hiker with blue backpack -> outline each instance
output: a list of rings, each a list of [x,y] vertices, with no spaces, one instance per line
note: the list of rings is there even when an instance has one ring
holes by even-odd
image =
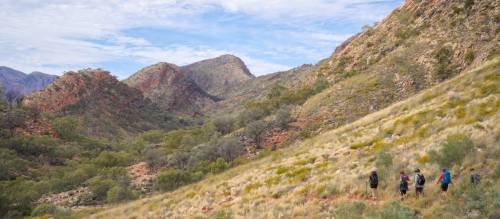
[[[436,184],[441,184],[441,188],[442,194],[446,195],[446,193],[448,189],[448,185],[452,183],[451,178],[451,174],[449,170],[443,168],[441,172],[441,174]]]
[[[419,196],[423,196],[424,193],[423,193],[425,182],[425,177],[421,172],[419,168],[418,167],[415,171],[415,189],[416,197],[418,200]]]

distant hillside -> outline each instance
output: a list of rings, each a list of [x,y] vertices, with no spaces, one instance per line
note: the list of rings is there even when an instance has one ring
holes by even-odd
[[[222,100],[206,109],[208,113],[224,114],[237,112],[241,110],[245,102],[252,100],[259,100],[265,98],[272,86],[277,84],[292,88],[303,83],[307,83],[307,80],[313,72],[316,67],[315,65],[304,65],[285,71],[277,72],[253,78],[237,83],[235,83],[227,87],[226,91],[220,96]]]
[[[41,112],[48,113],[58,116],[70,115],[80,117],[84,122],[86,127],[85,131],[87,135],[112,137],[115,138],[147,130],[161,128],[166,129],[176,127],[176,121],[165,113],[161,112],[156,106],[144,99],[140,91],[130,87],[118,80],[107,71],[87,69],[76,72],[69,72],[60,77],[45,89],[34,93],[26,97],[23,102],[24,105],[35,108]]]
[[[22,95],[29,94],[34,91],[40,90],[44,88],[57,78],[57,76],[43,73],[39,72],[33,72],[29,74],[24,73],[4,66],[0,66],[0,87],[4,87],[7,92],[14,92],[19,94],[17,95]]]
[[[244,62],[238,57],[231,55],[225,55],[215,58],[201,61],[181,67],[180,69],[186,73],[197,85],[211,95],[218,96],[224,95],[228,88],[234,85],[248,80],[254,78],[254,77],[247,68]]]
[[[202,89],[184,72],[178,67],[176,65],[162,62],[142,69],[124,81],[128,85],[139,90],[154,103],[158,104],[163,109],[170,112],[174,112],[182,114],[196,114],[200,112],[202,108],[213,103],[218,99],[208,94]]]

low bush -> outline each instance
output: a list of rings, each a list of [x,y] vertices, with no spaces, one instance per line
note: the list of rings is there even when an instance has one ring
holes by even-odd
[[[106,179],[102,177],[98,176],[93,178],[89,180],[89,190],[94,194],[96,199],[99,200],[104,200],[107,198],[107,194],[110,189],[114,187],[118,186],[116,182],[110,179]]]
[[[160,172],[156,178],[154,184],[155,189],[163,191],[170,191],[189,183],[192,181],[191,175],[188,171],[175,169],[165,169],[161,171]]]
[[[138,195],[128,188],[123,186],[115,186],[108,190],[106,197],[108,197],[106,199],[108,203],[114,203],[121,202],[125,201],[132,200],[138,197]]]
[[[474,146],[473,142],[468,136],[460,134],[448,136],[446,140],[442,143],[438,151],[432,150],[428,152],[429,161],[430,160],[438,164],[442,167],[450,168],[454,165],[460,165],[463,159],[468,155],[473,152]]]

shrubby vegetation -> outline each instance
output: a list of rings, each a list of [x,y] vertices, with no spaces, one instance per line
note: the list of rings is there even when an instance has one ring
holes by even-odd
[[[434,51],[433,55],[437,62],[437,66],[435,68],[435,74],[438,80],[442,81],[452,76],[455,72],[455,68],[452,64],[453,51],[451,47],[445,46]]]
[[[446,140],[441,144],[439,151],[432,150],[428,152],[428,156],[430,160],[438,164],[442,167],[450,168],[454,165],[460,165],[463,159],[468,155],[472,154],[474,147],[472,140],[468,136],[459,134],[455,135],[448,136]]]
[[[88,187],[90,193],[83,196],[74,204],[85,205],[120,202],[137,198],[140,194],[130,186],[130,181],[125,167],[144,160],[150,167],[162,169],[154,184],[155,189],[163,191],[171,190],[183,185],[197,181],[209,174],[216,174],[238,164],[249,160],[238,158],[245,153],[246,148],[238,137],[227,135],[239,128],[260,146],[262,136],[270,126],[285,128],[292,119],[290,107],[304,102],[308,97],[317,93],[329,86],[325,78],[319,77],[312,87],[302,86],[292,90],[276,83],[265,99],[246,103],[245,110],[236,116],[222,116],[204,120],[187,122],[188,126],[170,131],[154,130],[145,132],[125,141],[117,140],[97,139],[83,135],[83,124],[79,118],[71,116],[48,117],[28,108],[9,105],[4,99],[0,99],[0,163],[0,217],[20,217],[24,215],[33,215],[56,214],[67,215],[68,212],[48,204],[35,206],[35,202],[44,194],[58,193],[82,187]],[[37,123],[43,120],[53,128],[53,133],[47,132],[36,134],[18,134],[16,130],[25,128],[28,123]],[[274,122],[264,119],[274,114]],[[267,153],[262,153],[257,159]]]

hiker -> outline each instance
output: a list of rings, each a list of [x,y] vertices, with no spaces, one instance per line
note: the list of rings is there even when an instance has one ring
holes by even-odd
[[[425,177],[421,172],[419,168],[418,167],[415,171],[415,190],[416,198],[419,198],[419,196],[423,196],[424,193],[423,193],[425,182]]]
[[[372,171],[369,177],[369,182],[372,193],[372,198],[375,199],[377,198],[377,194],[378,180],[378,176],[375,170],[373,171]]]
[[[401,200],[403,200],[406,195],[407,191],[408,191],[408,187],[409,177],[406,175],[405,174],[404,170],[401,170],[400,173],[400,188]]]
[[[451,178],[451,174],[447,169],[443,168],[436,184],[441,184],[441,188],[442,194],[446,196],[446,193],[448,189],[448,186],[451,182],[452,184]]]
[[[470,177],[471,183],[474,187],[475,186],[479,185],[480,181],[480,174],[477,172],[476,172],[474,168],[472,168],[470,169],[471,173]]]

